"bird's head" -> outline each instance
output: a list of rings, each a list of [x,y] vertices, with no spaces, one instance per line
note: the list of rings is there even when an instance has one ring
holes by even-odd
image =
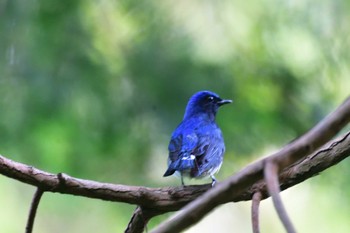
[[[187,105],[184,117],[184,119],[200,114],[206,114],[208,115],[210,119],[215,120],[215,117],[218,110],[220,106],[230,103],[232,103],[232,100],[228,100],[222,99],[215,93],[208,91],[201,91],[196,93],[190,98],[190,99]]]

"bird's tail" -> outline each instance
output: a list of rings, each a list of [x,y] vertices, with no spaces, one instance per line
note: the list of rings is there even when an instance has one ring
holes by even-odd
[[[164,174],[163,176],[169,176],[175,173],[175,171],[180,171],[189,170],[196,167],[195,161],[195,157],[192,155],[190,156],[181,156],[175,161],[170,163],[170,164],[167,170]]]
[[[175,173],[176,169],[175,169],[170,165],[164,174],[163,177],[169,176]]]

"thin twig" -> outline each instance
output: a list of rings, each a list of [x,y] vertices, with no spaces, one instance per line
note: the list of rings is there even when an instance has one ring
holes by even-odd
[[[252,227],[253,233],[260,233],[259,224],[259,207],[262,196],[261,192],[257,192],[253,194],[252,201],[252,210],[251,208],[252,216],[251,214],[252,220]]]
[[[42,189],[38,188],[37,188],[35,193],[34,194],[32,201],[28,218],[25,232],[28,233],[32,233],[34,222],[38,206],[42,196],[44,192]]]
[[[275,163],[271,161],[267,161],[265,165],[264,174],[268,190],[271,197],[272,197],[273,203],[280,219],[282,222],[285,228],[288,233],[296,233],[296,231],[284,207],[282,200],[280,196],[280,188],[278,178],[278,167]]]

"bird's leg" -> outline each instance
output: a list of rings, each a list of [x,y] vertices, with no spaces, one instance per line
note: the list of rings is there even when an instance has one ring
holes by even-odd
[[[182,186],[185,186],[183,176],[181,173],[181,182]]]
[[[216,179],[214,175],[211,175],[212,181],[211,185],[212,185],[213,188],[216,182]]]

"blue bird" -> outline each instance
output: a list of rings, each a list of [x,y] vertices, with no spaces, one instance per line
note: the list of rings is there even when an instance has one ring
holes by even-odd
[[[224,140],[220,129],[215,121],[216,114],[220,106],[233,102],[230,100],[221,99],[217,94],[209,91],[201,91],[194,94],[190,99],[187,105],[183,119],[173,133],[168,148],[169,152],[168,163],[168,168],[163,176],[166,177],[174,174],[175,172],[181,174],[181,182],[184,186],[183,176],[188,176],[191,178],[198,178],[211,177],[213,186],[216,181],[214,174],[218,172],[222,164],[225,150]]]

